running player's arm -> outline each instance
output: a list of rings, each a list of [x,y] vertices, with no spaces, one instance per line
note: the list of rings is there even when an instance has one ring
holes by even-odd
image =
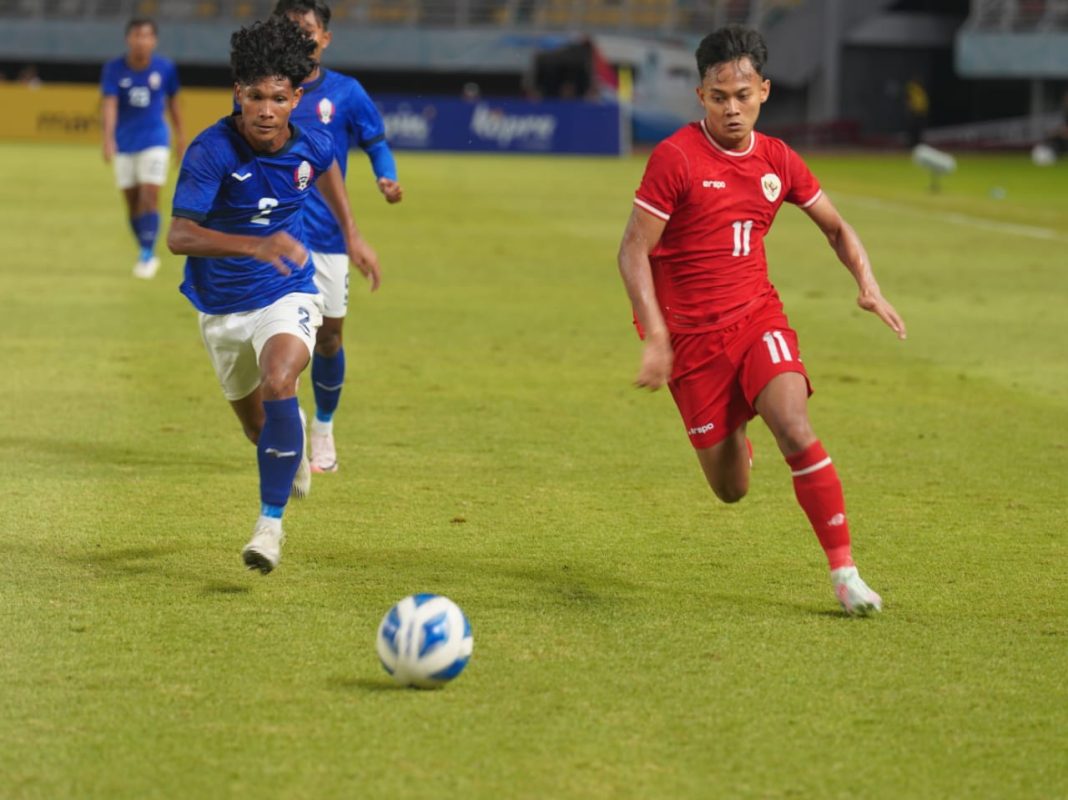
[[[869,258],[856,232],[842,217],[824,192],[815,202],[803,209],[823,232],[838,258],[846,267],[855,279],[859,291],[857,302],[860,307],[875,314],[903,340],[907,336],[905,324],[894,308],[883,296],[873,273]]]
[[[279,231],[263,237],[224,233],[204,227],[191,218],[179,215],[180,211],[172,219],[167,239],[167,246],[173,254],[178,255],[220,258],[229,257],[249,257],[271,264],[283,275],[289,275],[294,268],[300,269],[308,262],[308,253],[303,245],[286,232]]]
[[[670,379],[673,358],[668,330],[656,298],[649,255],[659,241],[667,224],[665,220],[635,206],[626,226],[618,254],[618,266],[637,322],[644,335],[645,344],[639,373],[635,381],[636,385],[654,390],[665,384]]]
[[[180,164],[185,148],[185,137],[180,108],[178,101],[179,84],[175,66],[171,63],[167,79],[166,92],[166,105],[171,121],[174,134],[174,153],[176,161]]]
[[[110,163],[116,154],[117,148],[115,136],[118,114],[118,97],[114,95],[104,95],[102,99],[103,156],[105,163]]]
[[[376,185],[388,203],[393,204],[400,202],[403,198],[403,189],[399,183],[395,160],[386,138],[385,126],[380,113],[370,97],[359,82],[353,79],[351,102],[346,105],[350,110],[350,131],[354,141],[368,156],[376,179]]]
[[[166,101],[167,108],[171,121],[174,134],[174,155],[176,160],[180,162],[184,153],[185,147],[185,139],[182,119],[177,94],[168,97]]]
[[[101,80],[102,104],[101,109],[103,142],[102,143],[104,163],[111,163],[117,149],[115,136],[118,116],[118,86],[110,62],[103,69]]]
[[[335,159],[328,170],[319,177],[316,186],[338,223],[344,238],[349,258],[369,281],[371,291],[377,290],[381,281],[379,261],[374,250],[361,235],[352,217],[340,169]]]

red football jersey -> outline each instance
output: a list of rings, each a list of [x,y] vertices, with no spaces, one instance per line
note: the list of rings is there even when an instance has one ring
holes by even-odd
[[[769,297],[775,291],[769,280],[763,239],[784,200],[805,208],[816,202],[822,193],[818,182],[798,154],[781,140],[753,132],[746,151],[729,151],[716,144],[700,120],[681,129],[654,148],[634,201],[639,208],[668,222],[660,241],[650,255],[656,293],[669,330],[676,333],[696,332],[720,328],[748,308]]]

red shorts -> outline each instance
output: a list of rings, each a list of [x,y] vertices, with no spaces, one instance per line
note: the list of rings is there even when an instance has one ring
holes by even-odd
[[[729,326],[716,331],[688,334],[671,333],[671,342],[674,353],[673,373],[669,386],[694,449],[708,448],[723,440],[739,426],[756,415],[753,403],[774,376],[795,371],[805,376],[809,394],[813,391],[800,357],[796,332],[792,330],[777,298],[773,298],[769,303]]]

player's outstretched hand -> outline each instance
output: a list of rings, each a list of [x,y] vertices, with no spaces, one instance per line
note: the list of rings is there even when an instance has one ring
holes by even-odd
[[[349,254],[350,259],[369,282],[372,293],[377,290],[381,282],[380,267],[377,255],[372,247],[361,237],[352,242],[352,248]]]
[[[117,148],[114,140],[105,140],[103,144],[103,159],[106,164],[110,164],[114,158]]]
[[[634,385],[655,391],[668,382],[671,375],[673,359],[673,354],[668,337],[664,336],[651,336],[647,339],[643,350],[640,370]]]
[[[308,253],[303,244],[284,231],[279,231],[259,240],[253,257],[261,261],[271,263],[281,275],[290,275],[293,269],[302,269],[307,263],[309,258]]]
[[[883,296],[877,288],[872,290],[862,291],[856,300],[860,307],[875,314],[889,327],[896,333],[899,339],[903,340],[907,338],[906,326],[903,320],[891,304]]]
[[[380,191],[383,195],[388,203],[393,204],[400,202],[403,197],[403,189],[399,183],[391,179],[383,177],[377,180],[377,185]]]

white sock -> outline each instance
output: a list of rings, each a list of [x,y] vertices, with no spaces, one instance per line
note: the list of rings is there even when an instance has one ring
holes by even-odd
[[[311,424],[311,432],[316,435],[327,435],[332,434],[333,421],[332,420],[325,422],[321,421],[317,417],[313,417]]]
[[[258,519],[256,527],[265,526],[269,527],[275,532],[280,532],[282,528],[282,522],[281,518],[271,517],[261,514]]]

